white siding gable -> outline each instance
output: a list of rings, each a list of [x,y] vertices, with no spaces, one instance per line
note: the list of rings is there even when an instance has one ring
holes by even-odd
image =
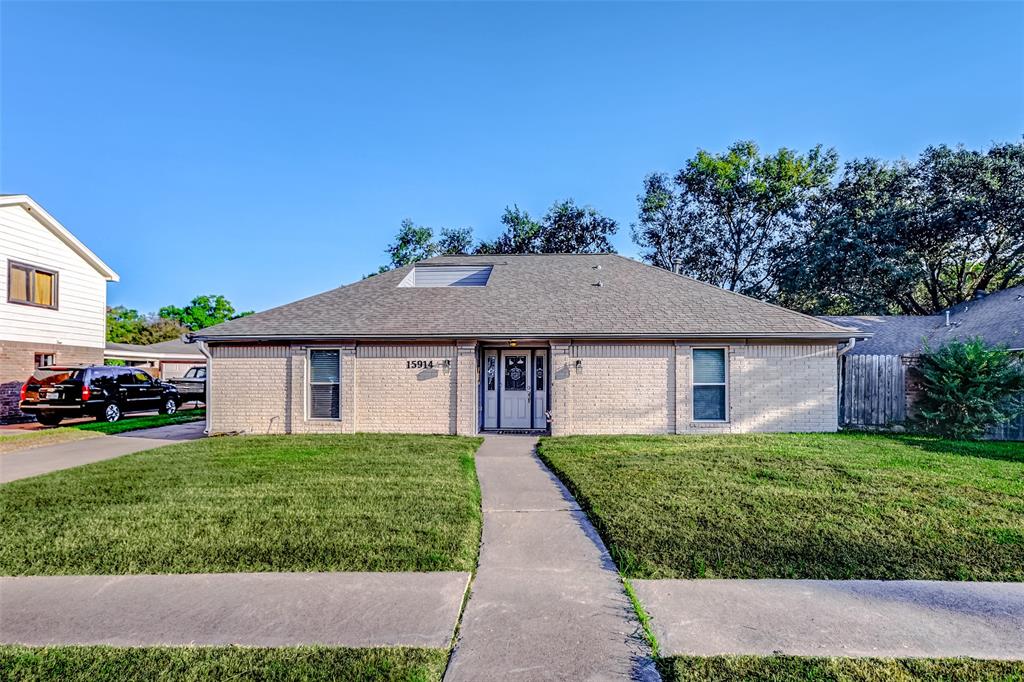
[[[89,263],[20,205],[0,206],[0,340],[103,348],[105,343],[106,279]],[[8,302],[8,264],[11,260],[58,272],[58,308],[54,310]]]

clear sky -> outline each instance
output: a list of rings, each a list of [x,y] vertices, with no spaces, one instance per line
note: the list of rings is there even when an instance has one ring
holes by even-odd
[[[122,275],[109,289],[109,302],[149,311],[205,293],[224,293],[240,308],[263,309],[358,279],[384,262],[383,250],[404,217],[429,226],[472,226],[481,237],[494,237],[503,208],[512,203],[540,215],[557,199],[571,197],[620,221],[619,252],[635,254],[629,232],[644,174],[678,169],[699,147],[718,151],[737,139],[753,139],[765,148],[835,146],[844,160],[855,156],[912,157],[931,142],[985,146],[1024,134],[1024,3],[830,3],[610,4],[175,2],[23,3],[1,2],[0,192],[30,194]]]

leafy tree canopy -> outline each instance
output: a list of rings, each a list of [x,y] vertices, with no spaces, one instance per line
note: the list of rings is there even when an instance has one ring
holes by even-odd
[[[404,219],[394,242],[387,247],[386,251],[389,257],[389,263],[381,267],[377,272],[385,272],[434,256],[470,253],[473,239],[471,228],[443,228],[436,237],[433,228],[416,225],[411,219]]]
[[[678,263],[681,272],[735,291],[766,298],[774,291],[780,273],[788,259],[788,253],[803,227],[803,212],[808,203],[827,188],[838,161],[835,151],[814,147],[806,155],[784,148],[765,156],[754,142],[740,141],[718,154],[701,150],[673,177],[656,173],[645,179],[644,191],[639,197],[639,220],[633,227],[633,236],[645,260],[662,267],[671,268]]]
[[[978,291],[1004,289],[1024,282],[1024,143],[998,144],[985,151],[939,146],[927,148],[917,161],[888,163],[873,159],[856,160],[847,164],[837,184],[819,197],[808,210],[808,230],[795,248],[783,282],[781,301],[810,312],[841,314],[866,313],[930,314],[973,298]]]
[[[192,299],[190,303],[181,308],[172,305],[161,308],[158,314],[160,318],[176,321],[189,330],[196,331],[229,320],[252,314],[253,311],[237,312],[231,303],[222,295],[201,295]]]
[[[602,215],[595,209],[588,206],[580,207],[571,199],[554,203],[540,221],[536,221],[516,205],[506,208],[501,220],[506,229],[495,241],[478,243],[476,253],[517,254],[540,253],[615,253],[609,238],[619,229],[616,221]]]
[[[176,321],[141,314],[136,310],[120,306],[107,308],[107,340],[111,342],[147,345],[177,338],[188,329]]]

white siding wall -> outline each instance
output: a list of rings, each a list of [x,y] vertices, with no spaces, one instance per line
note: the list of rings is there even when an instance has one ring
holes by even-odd
[[[20,206],[0,206],[0,340],[102,348],[105,344],[106,281],[94,268]],[[12,260],[58,271],[58,310],[8,303],[8,264]]]

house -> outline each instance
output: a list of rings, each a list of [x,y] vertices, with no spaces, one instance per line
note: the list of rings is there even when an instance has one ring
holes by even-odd
[[[761,431],[835,431],[837,427],[837,352],[860,332],[746,297],[617,255],[495,255],[435,257],[289,304],[202,330],[191,335],[210,354],[208,428],[211,433],[415,432],[469,434],[490,430],[545,430],[558,434],[625,433],[731,433]]]
[[[871,332],[871,338],[858,342],[843,358],[840,367],[841,402],[840,419],[842,425],[861,427],[885,427],[905,422],[911,415],[920,391],[917,378],[912,369],[925,349],[939,347],[952,340],[980,338],[990,345],[1002,345],[1010,350],[1024,353],[1024,285],[986,294],[931,316],[822,316],[822,320]],[[1016,423],[998,427],[990,437],[1024,439],[1024,417]]]
[[[128,366],[139,367],[156,377],[171,378],[184,376],[185,372],[192,367],[205,367],[206,359],[202,354],[196,344],[188,344],[178,338],[147,345],[107,342],[103,357],[110,365],[114,362],[123,363]]]
[[[0,422],[18,420],[24,417],[18,410],[20,388],[36,366],[56,364],[102,364],[105,344],[106,305],[106,283],[118,281],[118,275],[28,195],[1,195],[0,200],[0,290],[4,293],[0,306]]]

